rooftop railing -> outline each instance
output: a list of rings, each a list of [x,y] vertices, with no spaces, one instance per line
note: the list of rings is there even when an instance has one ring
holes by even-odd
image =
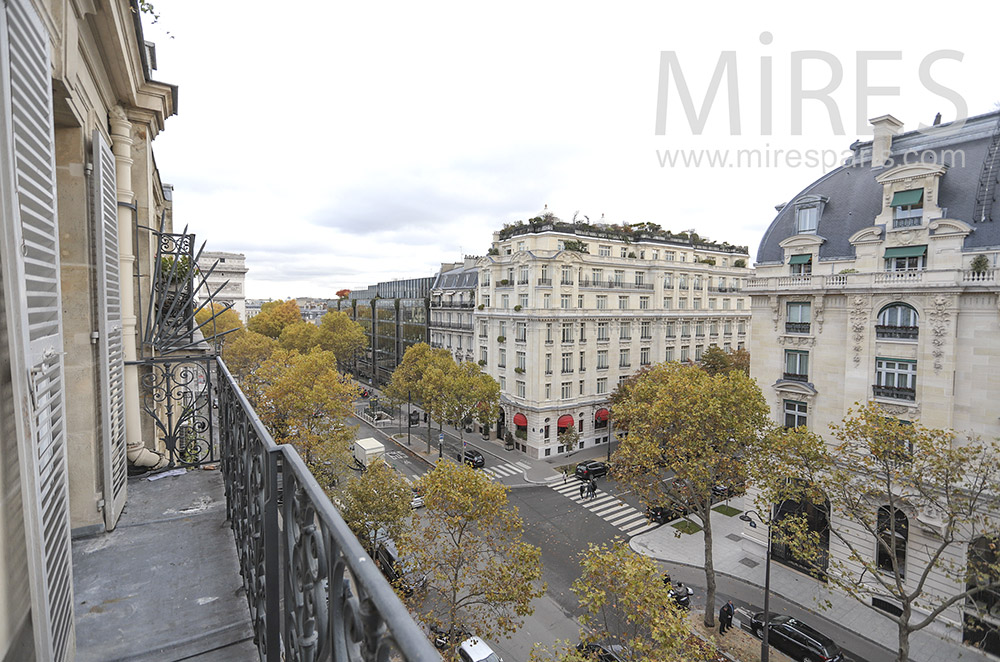
[[[399,659],[415,662],[440,662],[440,656],[369,557],[292,446],[275,443],[223,362],[219,360],[220,442],[227,503],[227,515],[231,522],[258,651],[262,661],[296,660],[372,662]]]

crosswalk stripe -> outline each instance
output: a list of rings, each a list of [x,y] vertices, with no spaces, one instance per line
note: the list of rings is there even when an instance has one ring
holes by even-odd
[[[620,529],[624,531],[630,531],[638,527],[647,525],[645,520],[636,520],[636,521],[619,526]]]
[[[622,502],[616,498],[612,497],[610,499],[600,503],[591,508],[592,511],[604,510],[608,507],[613,507],[617,506],[622,505]]]
[[[501,466],[492,467],[491,472],[496,474],[500,476],[509,476],[519,472],[515,470],[511,469],[509,465],[499,465]]]
[[[614,497],[608,495],[604,495],[606,496],[596,497],[592,499],[587,499],[589,509],[594,510],[595,508],[599,508],[602,504],[607,505],[611,501],[615,501]]]
[[[521,467],[525,469],[530,469],[531,465],[521,461],[516,461],[514,464]]]
[[[610,518],[619,516],[626,510],[633,511],[632,507],[627,504],[619,502],[619,503],[601,512],[593,511],[606,520],[610,521]]]
[[[632,536],[641,534],[653,529],[657,527],[658,525],[654,523],[650,523],[639,529],[635,530],[620,529]]]
[[[556,491],[565,494],[575,491],[579,491],[579,485],[574,483],[564,483],[566,484],[553,485],[552,488]]]
[[[618,526],[622,524],[627,521],[633,520],[639,517],[644,517],[643,513],[634,510],[626,515],[618,519],[612,520],[609,522],[613,525]]]

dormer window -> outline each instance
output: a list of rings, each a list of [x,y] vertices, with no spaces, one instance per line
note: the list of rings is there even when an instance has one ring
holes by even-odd
[[[796,232],[800,234],[805,233],[816,233],[818,224],[819,210],[818,206],[809,206],[796,209]]]
[[[812,254],[802,254],[800,255],[792,255],[789,260],[790,269],[792,275],[811,275],[812,259]]]
[[[901,191],[897,191],[894,195],[890,205],[893,210],[893,228],[899,228],[920,226],[922,222],[923,210],[923,188]]]

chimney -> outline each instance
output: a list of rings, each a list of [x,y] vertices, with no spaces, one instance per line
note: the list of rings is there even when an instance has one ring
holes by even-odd
[[[872,167],[880,167],[884,165],[888,159],[891,151],[892,141],[892,137],[900,132],[904,124],[891,115],[884,115],[868,120],[873,128],[874,137],[872,147]]]

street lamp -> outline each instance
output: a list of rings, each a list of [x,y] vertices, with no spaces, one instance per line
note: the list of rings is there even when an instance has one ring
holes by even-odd
[[[611,459],[611,445],[613,438],[613,423],[609,409],[608,420],[608,426],[609,432],[607,448],[607,459],[609,463]]]
[[[764,607],[761,651],[760,662],[769,662],[769,647],[768,643],[769,625],[769,605],[770,583],[771,549],[771,528],[772,521],[765,522],[759,513],[754,510],[749,510],[739,516],[739,519],[750,524],[750,528],[756,528],[757,524],[749,515],[754,514],[760,522],[768,527],[768,533],[767,546],[765,560],[765,580]]]
[[[410,446],[411,444],[410,434],[412,425],[411,398],[411,392],[408,388],[408,402],[407,425],[407,445]]]

